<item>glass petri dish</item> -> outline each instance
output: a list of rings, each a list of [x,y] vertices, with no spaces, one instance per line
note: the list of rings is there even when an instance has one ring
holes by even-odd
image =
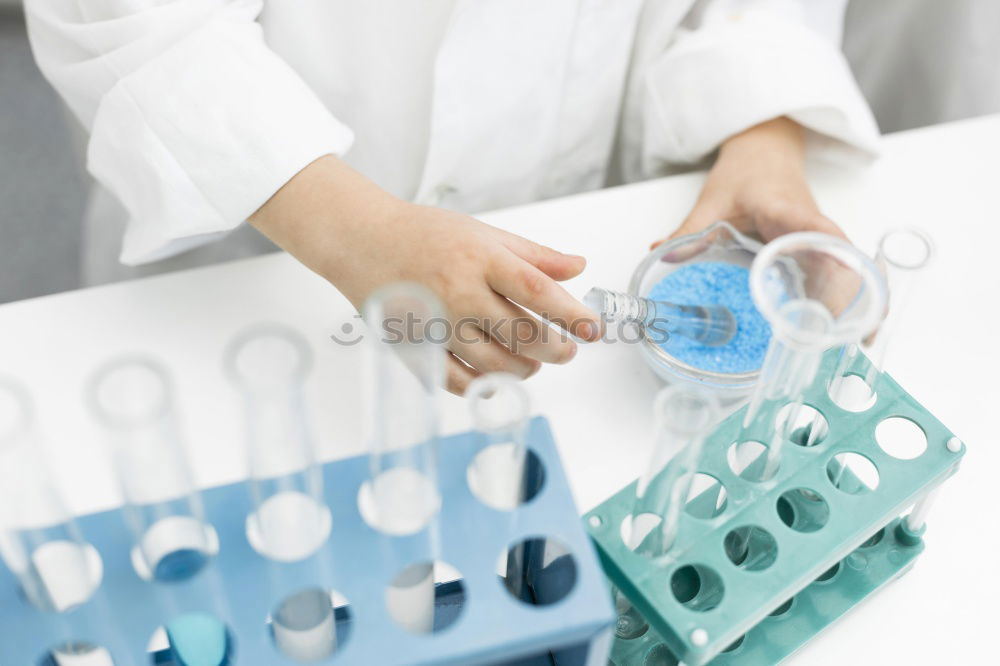
[[[647,296],[655,285],[671,273],[687,265],[702,262],[716,262],[734,264],[748,269],[763,245],[758,241],[741,234],[728,222],[718,221],[700,233],[687,235],[661,244],[641,261],[632,276],[628,290],[632,295]],[[739,402],[749,394],[759,375],[759,370],[735,373],[723,373],[706,370],[693,366],[673,356],[646,335],[640,346],[644,358],[658,376],[669,383],[685,382],[713,390],[726,405]]]

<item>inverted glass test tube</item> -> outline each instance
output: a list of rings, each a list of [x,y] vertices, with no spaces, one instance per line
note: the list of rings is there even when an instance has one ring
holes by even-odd
[[[831,397],[839,404],[851,409],[869,404],[873,393],[877,393],[878,378],[885,367],[891,341],[903,322],[911,299],[933,257],[934,245],[927,233],[917,228],[907,227],[888,231],[880,239],[874,260],[877,267],[884,274],[888,288],[888,301],[882,320],[875,331],[863,339],[844,346],[836,368],[831,376],[829,390]],[[861,382],[850,382],[850,370],[861,350],[868,356],[869,364]]]
[[[790,440],[802,403],[803,392],[814,382],[824,351],[857,341],[872,331],[881,319],[887,300],[886,281],[872,261],[851,244],[839,238],[817,232],[800,232],[783,236],[766,245],[753,261],[750,278],[751,292],[755,305],[771,326],[772,338],[761,372],[743,419],[741,434],[737,446],[737,464],[744,477],[756,481],[768,480],[778,471],[783,446]],[[807,438],[816,438],[817,433],[809,432]],[[765,448],[763,457],[759,449],[762,444]]]
[[[475,429],[486,440],[486,446],[475,457],[469,471],[469,481],[477,497],[495,509],[512,510],[529,498],[531,491],[526,465],[527,457],[526,441],[530,402],[522,383],[516,376],[505,373],[489,373],[473,380],[465,392]]]
[[[379,529],[390,534],[411,534],[424,528],[440,509],[440,496],[437,484],[437,438],[436,393],[444,384],[444,356],[443,338],[435,338],[435,328],[446,324],[443,308],[432,292],[416,284],[400,283],[382,288],[370,297],[364,306],[364,318],[372,331],[373,339],[367,347],[365,421],[370,452],[370,486],[374,521]]]
[[[186,457],[177,417],[174,388],[167,370],[155,360],[142,357],[123,357],[111,361],[97,372],[91,382],[89,396],[93,411],[109,433],[117,474],[126,504],[124,511],[134,537],[133,564],[141,577],[162,582],[185,580],[197,574],[217,552],[218,546],[214,530],[205,521],[202,502]]]
[[[96,550],[85,541],[70,514],[50,472],[34,422],[32,406],[26,392],[12,380],[0,377],[0,555],[18,581],[26,599],[39,609],[57,612],[69,611],[88,601],[97,589],[102,577],[101,560]]]
[[[720,409],[716,396],[705,391],[678,386],[668,386],[658,393],[654,403],[654,443],[649,463],[637,482],[635,499],[627,530],[623,531],[626,546],[640,555],[654,559],[666,557],[677,540],[681,514],[689,496],[705,439],[718,423]],[[613,594],[617,614],[616,635],[624,639],[635,638],[646,631],[648,624],[626,596],[615,587]]]
[[[712,394],[704,391],[668,385],[657,395],[654,406],[655,437],[652,455],[646,470],[637,482],[635,503],[626,545],[635,552],[654,559],[667,554],[676,540],[680,517],[687,500],[705,439],[718,423],[719,407],[717,398]]]
[[[437,394],[444,384],[445,351],[443,346],[447,321],[443,307],[432,291],[414,283],[398,283],[383,287],[371,295],[364,305],[363,314],[372,336],[367,346],[365,406],[366,439],[369,445],[370,477],[362,489],[360,508],[367,521],[382,532],[394,536],[414,534],[428,527],[440,511],[441,499],[437,477],[437,449],[438,431],[436,403]],[[433,563],[436,553],[426,552],[426,566],[411,567],[386,590],[386,601],[393,618],[410,632],[425,633],[433,629],[435,592]]]
[[[255,508],[247,520],[247,536],[252,546],[263,555],[278,561],[297,561],[307,558],[318,550],[328,538],[331,527],[331,514],[324,501],[322,477],[315,460],[315,452],[304,404],[303,385],[311,365],[312,355],[306,340],[293,329],[277,324],[261,324],[245,330],[234,339],[227,350],[226,365],[229,376],[239,389],[243,400],[246,449],[249,464],[251,497]]]

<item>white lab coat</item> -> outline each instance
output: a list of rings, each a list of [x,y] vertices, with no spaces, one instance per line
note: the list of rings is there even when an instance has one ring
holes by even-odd
[[[299,170],[323,154],[337,154],[394,194],[420,202],[475,212],[598,188],[611,178],[632,181],[704,159],[729,135],[784,113],[813,131],[812,141],[829,152],[864,157],[875,151],[877,128],[837,46],[845,0],[267,0],[25,0],[30,39],[39,65],[89,133],[87,169],[128,211],[119,260],[128,265],[156,261],[219,238],[238,226]]]

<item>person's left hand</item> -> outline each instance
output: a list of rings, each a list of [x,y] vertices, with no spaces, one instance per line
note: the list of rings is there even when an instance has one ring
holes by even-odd
[[[804,129],[790,119],[782,117],[762,123],[728,139],[721,148],[716,161],[709,173],[697,202],[685,220],[668,238],[699,232],[718,220],[727,220],[741,232],[767,242],[781,235],[796,231],[817,231],[845,238],[843,231],[819,211],[806,180],[804,162]],[[667,239],[662,239],[652,243],[654,247]]]

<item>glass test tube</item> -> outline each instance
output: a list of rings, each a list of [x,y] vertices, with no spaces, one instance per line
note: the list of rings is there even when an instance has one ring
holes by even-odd
[[[430,289],[411,283],[398,283],[383,287],[371,295],[364,305],[363,316],[373,336],[367,346],[365,420],[370,451],[370,479],[366,485],[368,501],[362,500],[362,509],[372,524],[383,532],[394,535],[413,534],[425,528],[439,512],[441,500],[437,482],[436,455],[437,438],[436,395],[444,383],[445,351],[443,345],[447,323],[443,307]],[[434,580],[433,563],[423,567],[411,567],[387,589],[386,600],[392,616],[409,631],[424,633],[432,630],[434,615]]]
[[[621,292],[616,292],[594,287],[582,299],[585,305],[611,322],[630,322],[639,324],[648,330],[663,335],[678,335],[708,346],[719,346],[727,344],[736,333],[737,325],[734,315],[727,307],[716,305],[682,305],[664,301],[658,301]]]
[[[468,470],[469,487],[480,501],[495,509],[510,511],[530,499],[540,483],[539,470],[528,468],[526,443],[530,401],[522,382],[516,376],[506,373],[489,373],[472,380],[465,392],[473,422],[473,427],[485,441],[485,445],[474,458]],[[517,598],[528,599],[529,570],[525,567],[529,563],[528,550],[541,547],[530,542],[522,542],[512,547],[500,572],[508,590]]]
[[[304,403],[303,385],[311,366],[312,356],[307,341],[291,328],[277,324],[261,324],[243,331],[230,343],[226,356],[227,373],[240,390],[243,400],[245,423],[245,439],[250,471],[250,488],[254,509],[247,521],[247,534],[252,546],[263,555],[278,561],[299,561],[311,555],[327,540],[331,526],[331,515],[323,499],[322,477],[317,466]]]
[[[658,393],[654,405],[655,439],[649,465],[637,482],[635,502],[627,544],[630,549],[645,556],[655,558],[666,555],[676,540],[680,516],[687,501],[705,438],[719,422],[719,407],[717,397],[705,391],[678,386],[668,386]]]
[[[443,308],[434,294],[425,288],[415,284],[401,283],[387,286],[374,293],[364,305],[364,318],[373,333],[373,341],[368,346],[366,408],[367,437],[370,448],[370,482],[375,521],[380,530],[393,534],[409,534],[421,530],[437,512],[440,505],[436,467],[437,424],[435,403],[437,390],[444,384],[444,360],[443,335],[435,339],[436,328],[447,326]]]
[[[877,390],[877,380],[885,366],[889,342],[896,333],[905,314],[907,305],[924,271],[932,259],[934,248],[930,237],[920,229],[910,227],[891,230],[881,237],[875,257],[875,263],[885,276],[888,286],[889,300],[882,321],[874,332],[863,340],[845,346],[830,380],[829,392],[836,401],[852,404],[866,404]],[[850,369],[860,350],[865,352],[870,363],[862,383],[848,381]]]
[[[717,424],[720,415],[717,397],[705,391],[678,386],[669,386],[658,392],[654,405],[654,442],[649,464],[637,481],[635,502],[626,536],[626,547],[647,557],[656,558],[665,556],[675,542],[681,513],[687,501],[705,438]],[[648,626],[645,620],[622,592],[615,587],[613,595],[617,616],[615,634],[624,639],[634,638],[645,632]]]
[[[27,600],[41,610],[61,612],[70,610],[88,601],[99,586],[102,575],[101,560],[96,551],[84,541],[61,496],[50,473],[34,423],[31,402],[22,388],[11,380],[0,378],[0,555],[17,579]]]
[[[887,314],[882,324],[870,339],[866,340],[866,352],[871,363],[865,384],[877,393],[876,377],[884,370],[888,354],[888,343],[896,334],[904,320],[907,306],[933,258],[934,246],[929,234],[919,229],[911,227],[888,231],[880,240],[875,261],[885,273],[889,284],[889,301]],[[938,495],[938,487],[923,494],[906,518],[906,525],[913,533],[922,530],[932,505]],[[846,368],[838,368],[835,379],[844,375]]]
[[[88,396],[93,411],[110,435],[114,462],[126,505],[125,515],[134,538],[133,564],[142,578],[165,582],[185,580],[197,574],[218,551],[214,532],[205,521],[202,503],[186,458],[176,413],[175,392],[167,370],[155,360],[139,357],[121,357],[100,368],[92,379]]]
[[[478,497],[493,508],[512,510],[527,499],[529,480],[526,475],[526,441],[530,401],[521,381],[513,375],[505,373],[490,373],[479,377],[470,383],[465,393],[473,419],[474,427],[486,439],[487,445],[475,458],[469,471],[469,481]]]
[[[873,262],[848,242],[822,233],[802,232],[786,235],[767,244],[752,263],[750,280],[751,292],[755,305],[772,327],[772,339],[756,386],[743,419],[741,436],[737,444],[737,463],[745,478],[761,481],[771,478],[778,469],[783,445],[791,436],[799,411],[804,390],[813,382],[825,350],[859,340],[874,330],[884,311],[887,300],[887,288],[884,278]],[[756,442],[766,447],[763,455],[752,445]]]

